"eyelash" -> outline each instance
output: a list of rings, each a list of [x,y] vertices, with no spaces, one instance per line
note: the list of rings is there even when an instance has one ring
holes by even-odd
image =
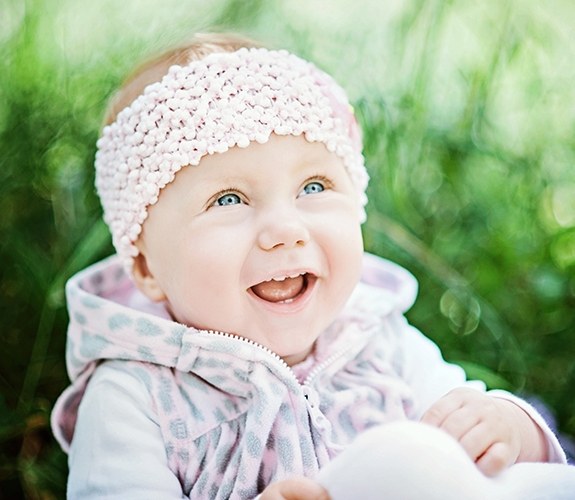
[[[237,195],[241,202],[243,202],[245,198],[242,192],[238,189],[231,187],[219,191],[211,197],[207,204],[207,208],[218,206],[218,200],[227,195]]]
[[[334,185],[332,181],[327,177],[323,175],[314,175],[316,176],[312,176],[306,180],[303,184],[302,190],[307,185],[313,182],[318,182],[322,184],[324,188],[324,190],[333,188]]]

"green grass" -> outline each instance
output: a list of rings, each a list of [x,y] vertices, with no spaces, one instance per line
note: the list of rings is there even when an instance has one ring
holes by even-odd
[[[575,437],[575,173],[574,43],[570,31],[575,19],[575,6],[567,0],[546,3],[522,1],[488,2],[395,0],[359,2],[350,10],[348,1],[176,1],[152,2],[5,0],[0,2],[0,309],[0,498],[62,498],[65,492],[66,460],[50,435],[48,419],[54,400],[67,383],[63,357],[67,319],[62,286],[71,274],[112,251],[93,187],[93,155],[105,101],[136,61],[199,30],[218,28],[249,34],[274,47],[286,47],[328,69],[348,90],[364,130],[366,160],[371,174],[369,219],[364,228],[367,249],[395,260],[412,271],[421,282],[418,302],[408,315],[412,322],[441,345],[447,359],[461,363],[472,377],[480,377],[492,386],[540,396],[552,409],[563,432]]]

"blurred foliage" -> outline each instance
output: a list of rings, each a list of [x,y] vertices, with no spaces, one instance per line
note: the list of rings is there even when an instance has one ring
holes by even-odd
[[[471,377],[483,378],[489,385],[540,396],[551,408],[563,433],[575,436],[575,312],[575,131],[574,38],[575,5],[570,0],[546,2],[525,1],[359,0],[351,10],[345,0],[217,0],[141,1],[0,0],[0,313],[3,320],[0,341],[0,498],[63,498],[65,493],[66,459],[49,433],[49,415],[54,401],[67,382],[64,364],[66,317],[63,287],[70,274],[113,251],[93,188],[93,159],[102,113],[109,96],[137,61],[198,31],[221,29],[241,32],[309,58],[332,73],[349,92],[365,133],[365,153],[371,175],[369,219],[365,226],[366,249],[406,265],[420,280],[420,298],[408,316],[413,323],[442,346],[446,359],[462,363]]]

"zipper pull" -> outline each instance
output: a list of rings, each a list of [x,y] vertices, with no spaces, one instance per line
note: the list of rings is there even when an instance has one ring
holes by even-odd
[[[309,407],[313,409],[319,408],[319,404],[318,395],[317,393],[314,389],[307,385],[303,385],[302,388],[303,394],[306,400]]]
[[[326,436],[331,433],[331,425],[327,418],[320,409],[319,396],[316,390],[309,386],[303,385],[302,388],[304,396],[307,402],[308,410],[311,421],[316,430],[322,435]]]

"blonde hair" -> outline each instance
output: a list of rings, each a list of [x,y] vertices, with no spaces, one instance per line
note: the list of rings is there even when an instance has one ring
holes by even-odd
[[[172,48],[144,62],[133,71],[125,80],[110,100],[104,116],[104,125],[108,125],[115,120],[119,112],[134,101],[144,90],[149,85],[161,80],[172,65],[186,65],[192,61],[202,59],[211,53],[234,52],[242,48],[261,47],[261,44],[247,37],[229,33],[206,33],[195,35],[189,42]]]

